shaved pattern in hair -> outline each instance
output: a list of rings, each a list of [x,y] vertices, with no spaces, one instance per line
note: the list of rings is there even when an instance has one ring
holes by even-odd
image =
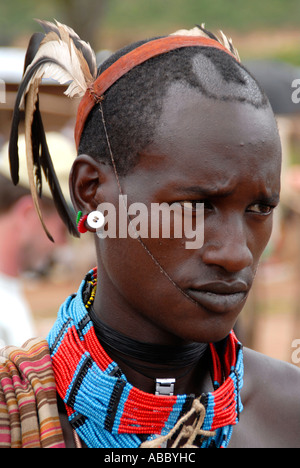
[[[185,84],[212,99],[227,101],[247,102],[257,108],[268,105],[268,100],[256,81],[245,68],[227,53],[213,48],[197,47],[190,47],[175,50],[163,55],[154,57],[132,69],[115,83],[105,94],[102,106],[107,130],[117,169],[120,176],[125,175],[137,163],[140,152],[151,144],[162,109],[162,102],[168,88],[171,84],[179,81]],[[112,164],[110,156],[99,106],[95,105],[87,120],[80,142],[78,154],[87,154],[106,164]],[[142,41],[126,47],[117,52],[107,59],[98,70],[98,75],[122,56],[147,41]]]

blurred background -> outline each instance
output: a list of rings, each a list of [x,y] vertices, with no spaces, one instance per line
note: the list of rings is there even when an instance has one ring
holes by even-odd
[[[300,359],[300,104],[292,101],[292,94],[300,88],[300,0],[253,0],[249,2],[234,0],[53,0],[14,0],[10,2],[0,0],[0,80],[5,82],[5,89],[0,89],[0,145],[4,157],[8,156],[6,142],[8,138],[14,100],[22,72],[25,49],[32,33],[41,30],[34,18],[57,20],[70,26],[85,40],[89,42],[97,53],[99,63],[111,52],[134,40],[171,33],[180,28],[190,29],[196,24],[205,23],[206,27],[217,33],[220,28],[233,39],[243,61],[267,92],[277,118],[283,146],[282,203],[276,214],[273,236],[263,257],[249,301],[237,325],[237,333],[246,345],[271,356],[299,365]],[[36,334],[46,336],[55,319],[58,308],[67,295],[75,292],[84,274],[94,266],[92,242],[88,235],[80,240],[66,239],[55,247],[42,265],[23,265],[14,276],[18,279]],[[42,86],[41,108],[46,130],[63,137],[72,146],[74,119],[78,102],[69,100],[63,96],[63,88],[53,83],[46,83]],[[7,276],[13,276],[11,272],[2,272]],[[71,147],[70,152],[75,155],[75,149]],[[2,229],[0,212],[0,234]],[[293,95],[300,98],[300,92]]]

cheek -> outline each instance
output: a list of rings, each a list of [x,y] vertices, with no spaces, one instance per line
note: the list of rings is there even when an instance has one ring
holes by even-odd
[[[116,295],[129,305],[129,304],[142,313],[150,316],[159,310],[162,316],[167,316],[167,312],[171,310],[178,303],[186,300],[174,283],[178,277],[178,272],[182,271],[185,260],[184,253],[185,249],[178,246],[178,239],[175,246],[175,241],[154,239],[156,240],[147,239],[143,240],[144,246],[136,239],[107,239],[99,241],[99,247],[101,263],[99,274],[109,279],[109,283],[113,286]]]
[[[126,272],[135,277],[135,276],[148,278],[151,284],[161,280],[162,268],[167,271],[170,275],[179,268],[182,263],[184,263],[190,251],[186,248],[187,242],[195,237],[193,233],[194,226],[190,226],[191,222],[187,223],[188,237],[187,239],[184,234],[184,228],[182,219],[182,212],[179,208],[174,214],[166,214],[164,211],[161,217],[157,215],[155,209],[151,210],[146,207],[144,211],[139,211],[137,216],[135,210],[136,207],[130,206],[128,210],[131,220],[129,225],[127,216],[123,214],[107,218],[105,238],[99,241],[99,245],[101,252],[101,257],[105,267],[110,271],[116,267],[117,276],[121,276]],[[113,226],[117,218],[117,225],[115,230]],[[140,235],[141,241],[137,239]]]
[[[264,222],[252,223],[250,224],[248,237],[249,241],[249,245],[252,253],[255,265],[259,262],[260,258],[264,251],[270,239],[272,233],[273,223],[273,215],[267,218]]]
[[[104,269],[108,275],[111,281],[125,292],[128,293],[132,286],[132,292],[140,291],[144,294],[152,294],[153,290],[158,290],[163,294],[166,288],[170,286],[170,282],[165,283],[163,270],[172,276],[173,272],[179,269],[181,264],[184,263],[186,255],[184,246],[184,242],[180,239],[173,240],[165,239],[143,239],[142,242],[136,239],[126,238],[128,239],[107,239],[99,241],[99,247],[101,260]]]

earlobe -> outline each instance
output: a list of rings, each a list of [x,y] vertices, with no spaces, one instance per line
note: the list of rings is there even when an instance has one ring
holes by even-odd
[[[102,169],[102,165],[91,157],[87,155],[79,155],[74,162],[70,174],[69,183],[71,198],[75,209],[80,210],[83,212],[88,213],[96,209],[101,201],[101,186],[105,181],[105,175]]]

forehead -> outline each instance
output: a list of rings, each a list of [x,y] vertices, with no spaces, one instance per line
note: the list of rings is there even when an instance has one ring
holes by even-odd
[[[187,151],[201,144],[206,147],[212,145],[222,144],[222,146],[251,145],[259,146],[274,142],[274,147],[279,144],[278,134],[274,117],[270,108],[256,108],[249,104],[237,101],[219,100],[209,98],[194,90],[179,82],[170,86],[163,100],[162,112],[156,130],[154,144],[167,151],[173,150],[180,145],[185,144]]]
[[[270,108],[256,108],[250,104],[233,101],[224,101],[207,98],[197,91],[192,89],[181,83],[177,83],[170,86],[163,102],[161,115],[157,124],[153,142],[146,150],[144,155],[140,159],[140,169],[144,167],[157,172],[159,165],[163,169],[165,178],[197,178],[201,172],[203,178],[209,177],[219,181],[223,178],[227,180],[231,177],[245,174],[252,177],[256,174],[269,178],[279,177],[280,173],[281,153],[280,141],[274,116]]]

